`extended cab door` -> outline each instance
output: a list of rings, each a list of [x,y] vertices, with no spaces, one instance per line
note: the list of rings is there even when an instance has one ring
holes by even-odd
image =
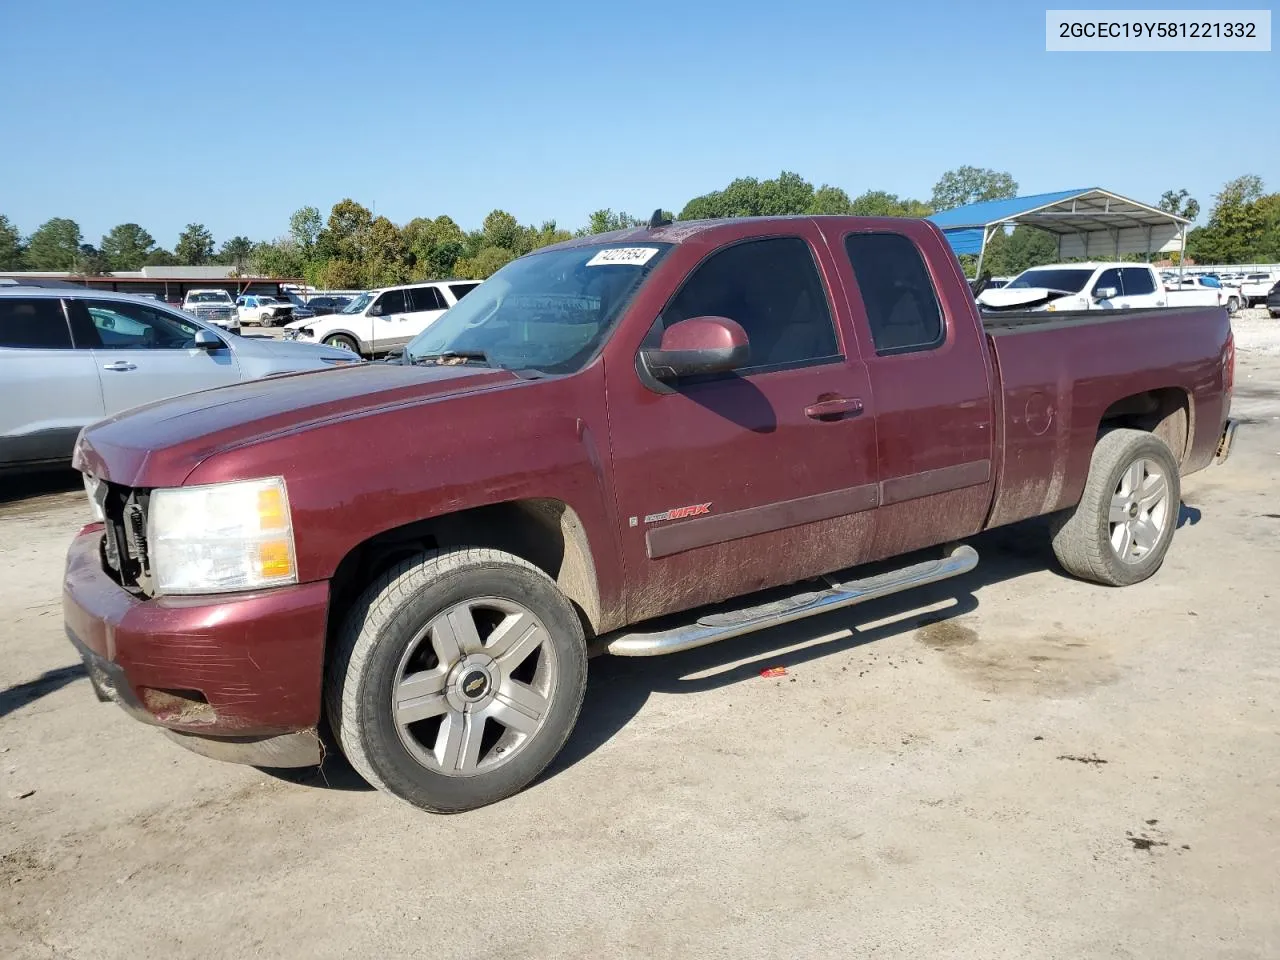
[[[615,487],[628,585],[627,619],[639,620],[818,575],[866,560],[872,545],[877,488],[874,405],[866,369],[849,335],[843,298],[830,297],[833,263],[812,220],[797,220],[777,236],[759,237],[745,224],[741,241],[720,246],[692,267],[649,328],[647,335],[606,371]],[[730,318],[742,326],[750,339],[751,359],[745,369],[665,385],[649,380],[636,367],[636,353],[644,345],[657,346],[666,327],[688,318],[712,315]]]
[[[989,351],[972,296],[944,239],[924,224],[904,224],[893,229],[856,230],[831,238],[847,289],[876,407],[876,455],[879,465],[880,499],[871,554],[878,559],[972,535],[982,528],[994,493],[993,391],[996,387]]]
[[[50,297],[0,297],[0,467],[47,461],[69,460],[80,428],[105,416],[102,395],[91,350],[75,348],[61,301]]]
[[[78,341],[82,335],[97,337],[97,344],[91,352],[99,376],[106,413],[110,415],[144,403],[239,381],[241,375],[235,355],[225,344],[216,350],[194,346],[195,333],[203,328],[183,320],[180,316],[126,300],[69,300],[70,317]]]

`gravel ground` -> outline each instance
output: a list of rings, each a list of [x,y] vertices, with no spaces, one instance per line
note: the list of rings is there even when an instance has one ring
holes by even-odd
[[[1245,418],[1231,462],[1187,479],[1182,525],[1163,571],[1141,586],[1116,591],[1069,580],[1055,571],[1040,523],[978,537],[979,570],[942,586],[658,661],[596,660],[580,727],[551,775],[512,800],[457,818],[430,817],[365,788],[344,765],[286,779],[193,756],[94,698],[61,629],[58,596],[63,547],[87,513],[73,478],[10,486],[0,507],[0,644],[0,955],[7,958],[184,957],[693,957],[1270,958],[1280,954],[1280,655],[1277,651],[1280,497],[1275,488],[1280,441],[1280,325],[1241,316],[1237,414]],[[779,664],[788,675],[764,680],[759,670]]]

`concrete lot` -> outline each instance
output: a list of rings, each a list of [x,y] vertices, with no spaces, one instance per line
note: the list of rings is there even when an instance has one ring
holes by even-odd
[[[1164,569],[1150,582],[1121,591],[1086,585],[1056,573],[1040,524],[1001,530],[974,543],[985,560],[974,574],[930,590],[658,661],[596,660],[580,727],[553,773],[517,798],[468,815],[433,818],[365,788],[342,763],[288,780],[192,756],[94,697],[62,632],[58,601],[63,545],[88,514],[74,479],[8,488],[0,518],[0,957],[841,957],[1274,957],[1280,954],[1280,651],[1277,635],[1280,558],[1280,342],[1263,322],[1242,331],[1236,413],[1246,418],[1230,463],[1187,479],[1182,525]],[[762,680],[760,669],[785,664],[788,676]]]

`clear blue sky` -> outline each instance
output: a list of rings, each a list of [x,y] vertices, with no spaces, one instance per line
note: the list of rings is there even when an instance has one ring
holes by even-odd
[[[119,221],[138,221],[168,248],[188,221],[204,222],[219,242],[238,232],[259,240],[282,234],[293,209],[352,197],[396,221],[448,213],[469,229],[497,206],[530,223],[550,218],[573,230],[600,206],[646,214],[658,206],[673,208],[742,174],[769,178],[785,168],[856,194],[874,188],[925,198],[943,170],[966,163],[1011,171],[1025,194],[1095,184],[1153,203],[1166,188],[1186,186],[1205,208],[1225,179],[1252,172],[1280,190],[1280,130],[1276,122],[1280,54],[1051,54],[1044,52],[1044,4],[660,0],[613,3],[274,0],[270,2],[74,2],[5,3],[1,14],[0,209],[26,233],[53,215],[79,220],[89,243]]]

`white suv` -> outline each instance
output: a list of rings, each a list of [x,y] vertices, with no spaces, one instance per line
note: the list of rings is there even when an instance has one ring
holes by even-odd
[[[402,348],[415,336],[424,330],[460,299],[479,285],[479,281],[448,280],[376,289],[360,295],[339,312],[293,322],[286,325],[285,339],[321,343],[371,357]]]

